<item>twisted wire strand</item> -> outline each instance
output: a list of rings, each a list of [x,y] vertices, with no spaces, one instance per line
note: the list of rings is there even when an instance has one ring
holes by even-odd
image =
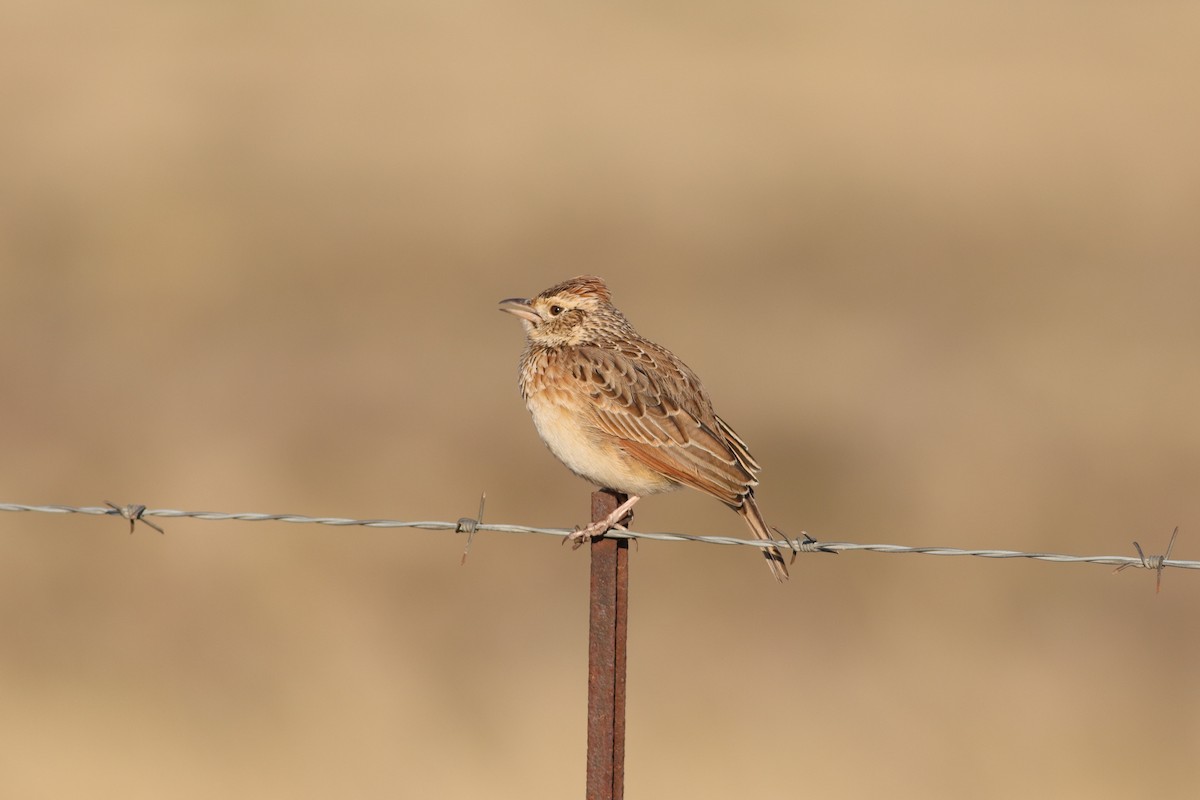
[[[412,528],[461,532],[488,531],[503,533],[532,534],[565,537],[574,532],[570,529],[546,528],[512,524],[483,523],[471,518],[462,518],[456,522],[438,521],[404,521],[385,519],[360,519],[289,514],[239,513],[144,508],[133,505],[122,507],[77,507],[61,505],[31,505],[0,503],[0,511],[117,516],[133,521],[147,517],[188,518],[215,521],[277,522],[377,528]],[[884,553],[993,558],[1022,558],[1059,563],[1093,563],[1122,567],[1200,569],[1200,561],[1169,559],[1163,556],[1082,556],[1053,553],[1037,553],[1007,550],[908,546],[884,544],[863,544],[843,542],[817,542],[802,539],[790,541],[801,552],[830,552],[867,551]],[[610,530],[607,537],[662,541],[685,541],[727,546],[770,547],[771,542],[734,537]]]

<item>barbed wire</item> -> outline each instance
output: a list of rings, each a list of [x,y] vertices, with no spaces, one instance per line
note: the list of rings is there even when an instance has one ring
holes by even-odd
[[[468,533],[467,549],[477,531],[569,537],[574,529],[536,527],[514,524],[486,523],[482,521],[485,495],[481,499],[478,518],[463,517],[456,521],[410,521],[309,516],[296,514],[237,513],[164,509],[151,509],[137,503],[120,506],[110,502],[106,507],[78,507],[62,505],[32,505],[0,503],[0,511],[117,516],[129,521],[131,534],[137,521],[141,521],[161,533],[163,529],[149,521],[146,517],[185,518],[214,521],[276,522],[376,528],[410,528]],[[1169,559],[1177,528],[1164,555],[1144,555],[1141,545],[1134,541],[1138,556],[1097,555],[1085,556],[1054,553],[988,549],[973,549],[816,541],[807,536],[786,541],[795,551],[837,553],[854,551],[945,556],[967,556],[998,559],[1023,558],[1056,563],[1090,563],[1116,566],[1118,572],[1131,566],[1155,570],[1160,580],[1163,568],[1200,569],[1200,561]],[[778,544],[755,539],[662,532],[644,532],[614,529],[606,533],[608,537],[671,542],[683,541],[726,546],[768,547]]]

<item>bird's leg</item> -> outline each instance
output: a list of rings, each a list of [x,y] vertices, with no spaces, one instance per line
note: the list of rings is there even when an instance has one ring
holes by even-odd
[[[585,542],[602,535],[612,528],[622,528],[618,523],[628,514],[632,508],[641,498],[636,495],[630,495],[626,501],[621,504],[603,520],[594,522],[583,528],[578,528],[564,539],[571,541],[574,550]]]

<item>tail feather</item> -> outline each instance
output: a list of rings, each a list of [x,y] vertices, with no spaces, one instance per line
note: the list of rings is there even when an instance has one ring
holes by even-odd
[[[767,541],[775,540],[756,503],[752,493],[745,497],[741,506],[736,509],[745,520],[756,538]],[[789,576],[788,570],[781,552],[776,546],[760,548],[774,577],[780,582],[786,581]]]

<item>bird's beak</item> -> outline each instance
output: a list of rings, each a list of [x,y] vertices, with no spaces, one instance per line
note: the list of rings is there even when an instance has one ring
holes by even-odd
[[[540,323],[541,319],[537,313],[531,306],[529,300],[520,298],[511,298],[503,300],[499,303],[499,310],[513,314],[532,324]]]

